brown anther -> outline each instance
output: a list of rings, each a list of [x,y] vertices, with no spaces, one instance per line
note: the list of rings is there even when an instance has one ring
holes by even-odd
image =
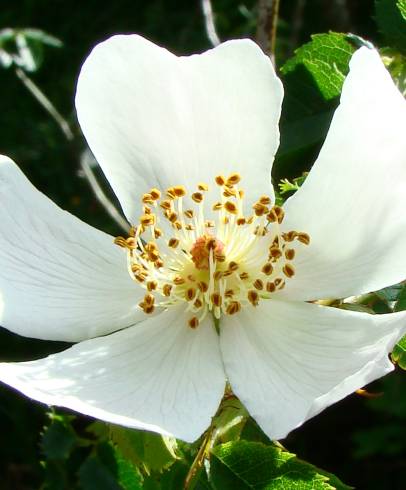
[[[147,277],[147,274],[143,272],[136,272],[134,275],[135,279],[139,282],[144,282]]]
[[[228,224],[230,220],[229,219],[226,215],[223,219],[223,223],[226,224]]]
[[[224,294],[225,296],[225,297],[229,298],[233,297],[235,293],[233,289],[227,289]]]
[[[247,294],[247,298],[250,303],[254,306],[257,306],[259,302],[259,295],[257,291],[253,290],[249,290]]]
[[[158,228],[155,227],[154,230],[154,235],[155,239],[156,239],[160,238],[163,234],[162,230]]]
[[[173,228],[174,228],[178,230],[181,230],[182,229],[182,225],[180,221],[176,221],[172,224]]]
[[[198,327],[199,323],[199,321],[197,317],[192,317],[188,322],[190,328],[194,329]]]
[[[172,288],[172,285],[168,284],[164,284],[162,291],[163,295],[167,297],[170,296]]]
[[[215,260],[218,262],[225,262],[226,258],[226,256],[224,254],[220,253],[216,253],[214,256]]]
[[[270,197],[269,197],[265,195],[264,195],[259,198],[259,202],[264,205],[268,205],[272,202],[271,201]]]
[[[159,258],[159,252],[156,250],[152,250],[148,252],[148,260],[152,262],[156,262]]]
[[[225,274],[221,271],[216,271],[214,274],[214,280],[218,280],[223,277],[223,274]]]
[[[192,301],[194,298],[196,294],[196,289],[192,288],[188,288],[185,292],[185,299],[188,301]]]
[[[254,220],[254,216],[249,216],[251,217],[246,218],[246,223],[248,224],[252,224],[253,220]]]
[[[224,186],[226,182],[226,180],[224,176],[220,175],[219,175],[215,177],[215,181],[217,185],[222,186]]]
[[[199,281],[197,284],[197,286],[201,292],[205,293],[205,291],[206,293],[208,289],[208,285],[207,283],[203,281]]]
[[[208,238],[207,237],[205,245],[206,249],[210,251],[215,249],[217,245],[217,241],[216,238],[212,237]]]
[[[290,231],[286,233],[281,234],[285,242],[291,242],[296,238],[297,234],[297,232],[295,231]]]
[[[230,261],[228,265],[228,270],[233,271],[233,272],[237,270],[239,267],[238,263],[234,261]]]
[[[246,219],[243,217],[241,217],[237,219],[236,224],[240,226],[244,225],[245,223],[246,225]]]
[[[241,303],[237,301],[231,301],[228,305],[226,309],[226,313],[230,315],[232,315],[238,313],[241,309]]]
[[[209,186],[205,183],[199,183],[198,186],[198,190],[201,191],[207,191],[209,190]]]
[[[282,256],[282,252],[281,251],[278,247],[272,246],[271,246],[269,250],[269,257],[274,259],[278,259]]]
[[[154,263],[155,268],[159,269],[160,268],[164,266],[164,263],[161,259],[157,259]]]
[[[271,263],[267,262],[268,263],[265,263],[261,270],[265,275],[269,275],[272,274],[273,270],[273,267]]]
[[[203,302],[198,298],[194,301],[193,306],[197,309],[198,309],[202,307],[203,306]]]
[[[153,304],[148,305],[142,302],[138,305],[143,309],[144,313],[149,314],[153,313],[153,312],[155,308]]]
[[[225,187],[223,192],[223,196],[226,197],[237,197],[237,191],[235,189],[227,187]]]
[[[283,269],[282,269],[284,274],[289,278],[293,277],[295,273],[295,271],[294,267],[290,264],[289,265],[288,263],[284,265]]]
[[[147,203],[153,203],[154,201],[151,195],[152,194],[146,193],[144,195],[143,193],[142,199],[142,203],[146,204]]]
[[[293,249],[286,249],[285,251],[285,255],[286,259],[291,260],[293,260],[295,256],[295,250]]]
[[[269,292],[273,293],[275,291],[276,287],[274,283],[272,282],[267,282],[266,285],[266,291]]]
[[[283,220],[285,214],[283,209],[281,207],[277,206],[273,206],[269,212],[267,216],[267,219],[271,222],[276,222],[276,221],[280,224]]]
[[[154,201],[160,199],[161,195],[161,194],[160,190],[156,189],[157,188],[152,188],[149,193]]]
[[[245,193],[241,188],[238,192],[239,198],[242,199],[244,197]]]
[[[151,226],[155,224],[155,215],[153,214],[145,214],[140,217],[140,223],[144,226]]]
[[[196,280],[195,276],[194,276],[191,274],[190,273],[187,277],[188,280],[192,282],[196,282]]]
[[[174,187],[171,187],[166,190],[166,196],[170,199],[175,199],[176,197],[176,195]]]
[[[218,293],[212,293],[210,297],[211,301],[215,307],[220,307],[222,303],[222,298],[220,294]]]
[[[215,226],[215,222],[211,220],[206,220],[205,223],[205,227],[208,228],[214,228]]]
[[[282,278],[276,278],[274,281],[275,286],[277,287],[279,286],[284,282]]]
[[[268,232],[267,228],[263,226],[258,225],[255,229],[253,233],[257,236],[265,236]]]
[[[168,242],[168,246],[172,248],[176,248],[179,244],[179,239],[175,238],[170,238]]]
[[[245,280],[249,278],[249,274],[247,272],[243,272],[239,274],[240,279]]]
[[[127,248],[127,239],[121,236],[119,236],[114,239],[114,244],[115,244],[123,248]]]
[[[236,204],[231,201],[226,201],[224,204],[224,209],[231,214],[237,214],[237,208]]]
[[[146,294],[144,297],[144,303],[147,305],[153,305],[155,301],[155,299],[153,295],[151,294]]]
[[[171,213],[168,213],[167,218],[172,224],[176,222],[178,218],[178,217],[177,213],[173,212],[169,212]]]
[[[253,286],[258,290],[263,290],[264,286],[264,284],[262,280],[258,278],[259,279],[257,279],[253,282]]]
[[[131,225],[129,232],[129,236],[131,237],[135,237],[136,233],[136,227],[132,226]]]
[[[226,182],[227,185],[235,185],[239,183],[241,179],[241,176],[237,173],[232,173],[228,178]]]
[[[185,210],[184,213],[186,217],[191,219],[192,218],[194,217],[194,211],[191,209],[187,209],[189,210]]]
[[[141,270],[142,268],[139,264],[135,263],[131,265],[131,269],[133,273],[135,273]]]
[[[173,187],[173,191],[176,197],[184,197],[186,194],[186,190],[184,186],[180,185]]]
[[[160,207],[165,210],[170,210],[172,206],[171,201],[169,200],[163,200],[162,202],[161,200]]]
[[[203,201],[203,196],[202,192],[194,192],[191,197],[192,197],[193,201],[196,201],[194,202],[199,203]]]
[[[297,237],[298,241],[306,245],[309,245],[310,241],[310,237],[307,233],[303,233],[301,232],[297,234]]]
[[[222,206],[223,206],[221,202],[217,202],[212,206],[212,210],[215,211],[221,210]]]
[[[147,215],[153,214],[151,213],[153,212],[151,208],[147,206],[143,206],[143,213]]]
[[[257,217],[262,216],[267,213],[268,213],[269,210],[267,206],[259,202],[256,202],[253,206],[254,212]]]
[[[151,280],[153,281],[148,281],[147,284],[147,290],[149,291],[153,291],[157,289],[157,285],[158,285],[157,281]]]
[[[173,280],[174,284],[177,285],[181,285],[185,283],[186,282],[184,278],[181,276],[176,276]]]
[[[191,231],[195,230],[195,226],[194,225],[189,223],[190,224],[186,224],[185,226],[185,228],[187,231]]]

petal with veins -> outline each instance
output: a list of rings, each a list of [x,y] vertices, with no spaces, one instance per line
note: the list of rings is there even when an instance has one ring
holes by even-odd
[[[194,330],[187,326],[182,308],[173,308],[132,327],[104,337],[84,341],[62,352],[37,361],[18,363],[0,364],[0,379],[30,397],[47,404],[61,406],[113,423],[129,427],[154,431],[192,442],[209,426],[211,418],[216,411],[224,391],[225,379],[219,348],[218,337],[209,319],[202,323]]]
[[[238,315],[225,318],[221,333],[221,346],[226,372],[233,390],[267,435],[273,439],[283,438],[292,430],[327,407],[370,382],[390,372],[394,368],[387,356],[396,342],[406,330],[406,312],[383,315],[371,315],[304,303],[288,302],[275,300],[261,303],[255,310],[250,311],[246,308]]]
[[[0,157],[0,277],[0,325],[20,335],[51,340],[77,341],[104,334],[132,325],[144,315],[136,306],[142,291],[135,287],[127,272],[125,254],[114,245],[112,237],[89,226],[59,208],[41,193],[35,189],[13,162],[6,157]]]
[[[217,174],[241,173],[247,187],[255,190],[256,195],[269,194],[271,164],[279,142],[278,122],[280,114],[283,90],[270,61],[255,44],[248,40],[229,41],[200,55],[178,57],[138,36],[115,36],[95,48],[82,67],[77,89],[76,102],[78,118],[88,143],[116,193],[128,219],[133,223],[138,215],[137,199],[152,187],[166,188],[178,184],[185,185],[192,193],[199,181],[211,184]]]
[[[406,267],[406,214],[405,209],[406,187],[406,102],[395,86],[376,51],[362,48],[354,54],[350,64],[350,72],[344,84],[340,105],[335,114],[327,137],[319,156],[303,186],[285,205],[286,217],[284,224],[287,229],[298,229],[308,232],[311,237],[310,246],[298,253],[295,262],[296,274],[294,280],[290,281],[281,296],[294,300],[311,300],[323,298],[340,298],[380,289],[403,280]]]

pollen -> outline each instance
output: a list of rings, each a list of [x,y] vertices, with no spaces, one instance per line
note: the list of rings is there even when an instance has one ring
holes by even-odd
[[[184,324],[192,329],[203,328],[202,323],[207,315],[221,321],[223,315],[237,315],[245,308],[260,307],[263,301],[272,300],[277,293],[296,278],[295,260],[302,247],[310,245],[310,236],[304,231],[290,230],[283,224],[285,213],[282,207],[275,204],[269,195],[250,196],[251,207],[245,201],[246,192],[240,187],[241,177],[238,173],[218,174],[214,179],[216,186],[212,187],[200,181],[194,189],[187,189],[182,185],[175,185],[163,190],[154,187],[141,195],[139,206],[142,212],[138,221],[131,226],[127,236],[119,236],[113,241],[127,256],[128,271],[131,278],[146,292],[138,305],[145,314],[164,310],[176,305],[184,305]]]

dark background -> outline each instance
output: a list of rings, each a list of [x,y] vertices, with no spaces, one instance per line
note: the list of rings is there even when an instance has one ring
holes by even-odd
[[[202,51],[210,47],[205,31],[199,0],[122,0],[106,3],[94,0],[81,2],[70,0],[34,0],[2,1],[0,17],[0,27],[35,27],[50,33],[63,41],[64,46],[60,49],[45,47],[42,67],[31,76],[78,132],[73,104],[76,81],[81,64],[92,46],[113,34],[137,32],[179,54],[187,54]],[[401,373],[396,372],[371,387],[371,391],[383,391],[384,395],[372,402],[354,394],[326,411],[290,435],[283,445],[300,457],[336,474],[344,481],[361,489],[406,489],[403,479],[406,469],[406,435],[404,428],[406,417],[405,383]],[[9,155],[20,165],[32,182],[58,204],[91,224],[114,234],[119,230],[95,199],[79,170],[78,155],[85,144],[79,137],[74,147],[67,143],[59,129],[18,80],[11,68],[0,72],[0,153]],[[42,488],[45,473],[39,462],[44,458],[40,444],[42,428],[46,422],[44,407],[20,397],[10,389],[0,386],[0,489],[16,490]],[[280,67],[300,44],[310,41],[310,34],[330,31],[353,32],[379,45],[382,41],[373,19],[374,1],[315,0],[281,1],[276,61]],[[255,38],[256,24],[256,2],[252,0],[213,0],[219,34],[222,40],[247,36]],[[32,359],[63,348],[63,344],[20,338],[0,329],[0,359],[5,360]],[[285,168],[279,164],[276,178],[299,176],[302,170],[309,167],[317,151],[317,145]],[[79,433],[88,422],[85,417],[79,417],[73,426]]]

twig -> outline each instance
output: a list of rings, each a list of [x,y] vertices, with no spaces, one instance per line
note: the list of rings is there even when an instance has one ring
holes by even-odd
[[[221,43],[220,39],[216,31],[214,20],[213,9],[212,10],[211,0],[201,0],[201,4],[205,23],[205,27],[208,39],[214,47]]]
[[[215,431],[215,427],[212,422],[212,424],[206,432],[204,438],[196,456],[190,468],[185,480],[183,490],[193,490],[196,484],[201,470],[208,455],[214,444],[213,437]]]
[[[63,134],[68,142],[73,145],[75,137],[73,132],[69,124],[52,103],[31,78],[28,77],[22,69],[17,67],[15,71],[18,78],[31,94],[48,113],[57,124]],[[79,162],[84,175],[92,190],[95,196],[108,213],[119,226],[124,230],[128,230],[129,225],[106,195],[96,178],[90,164],[86,158],[78,158]]]
[[[276,38],[278,17],[280,0],[258,0],[258,16],[256,40],[265,53],[269,55],[274,65],[275,65],[275,56]]]

